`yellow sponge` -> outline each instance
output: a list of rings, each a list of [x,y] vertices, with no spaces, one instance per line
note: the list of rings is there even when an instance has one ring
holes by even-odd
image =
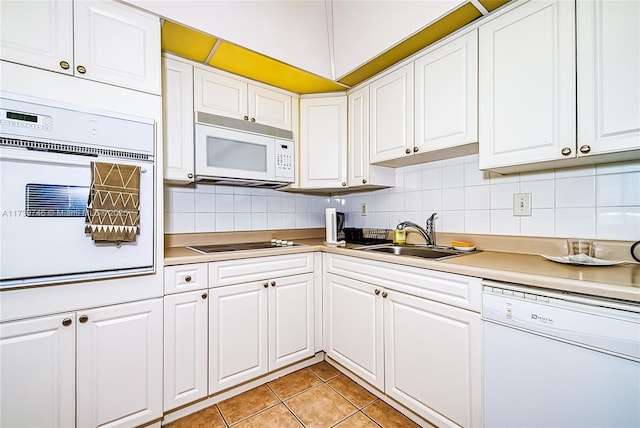
[[[457,241],[453,240],[455,241],[451,241],[451,246],[462,247],[474,247],[474,244],[472,243],[465,242],[461,241]]]

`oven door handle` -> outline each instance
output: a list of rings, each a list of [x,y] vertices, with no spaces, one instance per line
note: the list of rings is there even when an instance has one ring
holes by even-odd
[[[31,150],[17,149],[2,147],[0,150],[0,160],[20,161],[24,162],[51,163],[71,166],[90,167],[90,162],[98,158],[76,155],[72,155],[60,153]],[[141,165],[140,171],[142,173],[146,173],[147,169]]]

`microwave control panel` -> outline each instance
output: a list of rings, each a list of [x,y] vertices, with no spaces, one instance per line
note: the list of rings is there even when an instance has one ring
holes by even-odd
[[[295,159],[294,142],[288,141],[276,140],[275,157],[276,155],[276,179],[284,181],[294,181],[294,157]]]

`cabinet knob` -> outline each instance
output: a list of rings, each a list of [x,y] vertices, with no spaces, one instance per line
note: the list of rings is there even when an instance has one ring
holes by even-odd
[[[375,295],[379,295],[380,294],[380,290],[379,289],[375,289],[374,292]]]
[[[271,286],[274,287],[276,286],[276,281],[271,281]]]
[[[367,182],[366,178],[365,180],[364,178],[362,181],[363,184],[366,184]]]
[[[206,300],[208,296],[207,293],[203,293],[201,296],[201,297],[204,301],[205,298]]]
[[[249,117],[248,116],[244,116],[243,119],[245,120],[249,120]]]
[[[185,278],[185,282],[191,282],[192,280],[192,279],[191,275],[186,275]]]
[[[193,179],[194,175],[192,173],[188,173],[187,177],[190,179]]]
[[[382,295],[383,298],[385,298],[389,295],[388,294],[387,292],[383,292]]]
[[[569,156],[572,152],[571,148],[567,147],[565,147],[561,150],[561,154],[564,156]]]
[[[89,317],[87,315],[83,315],[79,317],[79,322],[82,323],[86,323],[88,321]]]
[[[589,145],[582,145],[579,149],[580,152],[584,154],[585,154],[589,153],[591,149]]]
[[[70,68],[70,64],[66,61],[60,61],[59,64],[62,69],[66,70]]]
[[[418,147],[413,147],[413,152],[416,153],[420,150],[419,149]]]
[[[83,74],[87,73],[86,72],[86,68],[84,66],[80,65],[76,67],[77,72]]]
[[[63,318],[62,325],[66,327],[67,327],[71,325],[72,324],[72,320],[69,318],[65,318],[64,320]]]
[[[251,118],[251,122],[255,122],[256,121],[255,118]]]
[[[268,282],[265,282],[263,285],[264,288],[268,288],[269,285]]]
[[[411,151],[408,147],[405,151],[406,154],[410,154],[411,152]]]
[[[342,182],[341,185],[344,187],[346,187],[347,183],[346,182]]]

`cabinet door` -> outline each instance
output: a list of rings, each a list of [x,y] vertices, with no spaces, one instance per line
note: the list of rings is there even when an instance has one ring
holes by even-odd
[[[0,427],[75,427],[75,314],[69,313],[52,316],[0,324]]]
[[[208,309],[208,290],[202,290],[165,296],[164,301],[164,412],[207,396],[208,381],[207,377]]]
[[[348,183],[349,187],[361,186],[367,184],[369,177],[369,89],[370,87],[366,86],[348,94]]]
[[[73,74],[73,4],[71,0],[53,0],[49,1],[0,1],[0,59],[10,61],[67,74]]]
[[[249,101],[248,108],[249,121],[258,123],[287,130],[292,130],[292,97],[286,94],[260,87],[249,85],[248,90]]]
[[[479,111],[479,161],[481,169],[540,162],[563,158],[563,151],[570,157],[575,157],[575,68],[574,1],[535,1],[527,2],[480,26],[479,31],[479,97],[481,101]]]
[[[191,65],[168,58],[163,58],[163,120],[164,156],[164,179],[177,182],[188,183],[194,181],[194,130],[193,125],[194,121],[193,102],[193,70]]]
[[[144,424],[162,416],[162,396],[163,348],[162,341],[163,319],[162,298],[78,312],[77,341],[77,423],[80,427],[109,425],[110,426],[131,426]]]
[[[152,15],[113,1],[80,1],[74,3],[74,16],[75,74],[86,78],[155,94],[161,94],[160,33],[160,23],[158,18]]]
[[[441,47],[426,54],[414,62],[415,74],[415,143],[420,152],[432,151],[477,142],[477,65],[478,61],[477,32],[474,30],[466,35],[447,43]]]
[[[384,390],[383,310],[383,300],[381,296],[381,289],[367,283],[350,279],[327,273],[324,278],[324,344],[327,355],[379,389]]]
[[[578,155],[609,153],[640,148],[640,1],[614,1],[594,0],[577,2],[578,102]]]
[[[479,314],[390,290],[384,302],[385,370],[385,393],[438,425],[450,425],[441,415],[461,426],[482,426],[481,409],[481,365],[481,319]]]
[[[243,120],[248,120],[248,86],[246,82],[223,75],[196,68],[194,70],[194,110]]]
[[[314,355],[314,288],[313,273],[282,278],[270,281],[269,302],[269,371],[280,368]]]
[[[301,134],[300,145],[300,180],[302,188],[320,188],[347,187],[347,96],[333,96],[322,98],[308,98],[300,100],[300,118],[301,122],[300,129]]]
[[[370,98],[370,161],[374,163],[403,157],[412,153],[414,144],[413,137],[414,119],[413,98],[414,86],[413,64],[408,64],[371,83],[369,92]]]
[[[268,285],[267,281],[214,288],[210,289],[209,326],[209,394],[223,390],[267,373],[268,369],[267,342],[268,327],[267,322],[267,292]]]

